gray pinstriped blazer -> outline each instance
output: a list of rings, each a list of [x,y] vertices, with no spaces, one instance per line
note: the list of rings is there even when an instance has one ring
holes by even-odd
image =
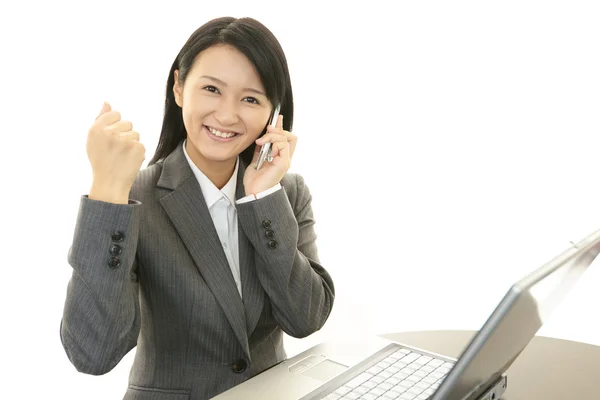
[[[264,198],[238,205],[239,246],[243,301],[239,294],[198,183],[180,146],[162,162],[140,171],[130,193],[130,205],[111,204],[82,197],[73,240],[68,257],[73,273],[68,285],[60,334],[67,356],[79,372],[96,375],[108,373],[132,348],[137,347],[124,400],[167,400],[208,399],[246,380],[284,359],[283,332],[295,337],[306,337],[322,327],[330,314],[334,299],[334,287],[331,277],[319,263],[310,194],[300,174],[287,174],[281,182],[283,189]],[[236,199],[244,197],[243,178],[245,166],[240,162]]]

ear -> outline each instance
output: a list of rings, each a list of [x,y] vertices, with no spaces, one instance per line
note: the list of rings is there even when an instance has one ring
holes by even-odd
[[[178,76],[179,72],[180,71],[176,70],[174,72],[174,84],[173,88],[174,96],[176,104],[181,108],[183,103],[182,98],[182,88],[179,82]]]

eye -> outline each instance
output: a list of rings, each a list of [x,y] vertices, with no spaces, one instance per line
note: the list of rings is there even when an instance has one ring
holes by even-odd
[[[249,100],[249,102],[253,104],[257,104],[257,105],[261,103],[255,98],[253,97],[246,97],[245,100]]]
[[[219,91],[215,86],[209,85],[204,87],[203,88],[203,89],[212,93],[219,93]]]

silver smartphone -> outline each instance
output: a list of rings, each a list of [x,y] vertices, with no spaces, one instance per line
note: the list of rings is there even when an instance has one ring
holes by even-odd
[[[271,154],[271,149],[272,143],[267,141],[261,148],[255,168],[258,170],[260,169],[267,158],[269,158]],[[280,104],[275,109],[274,113],[270,122],[270,126],[275,127],[277,123],[280,111]]]

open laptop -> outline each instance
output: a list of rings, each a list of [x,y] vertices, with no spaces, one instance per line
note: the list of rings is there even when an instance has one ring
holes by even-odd
[[[378,337],[356,342],[333,341],[320,344],[271,368],[214,398],[218,400],[245,399],[276,400],[356,399],[405,400],[497,400],[505,392],[508,382],[506,371],[534,336],[552,311],[561,301],[600,252],[600,230],[591,234],[524,278],[513,284],[479,331],[475,334],[458,359],[448,357]]]

